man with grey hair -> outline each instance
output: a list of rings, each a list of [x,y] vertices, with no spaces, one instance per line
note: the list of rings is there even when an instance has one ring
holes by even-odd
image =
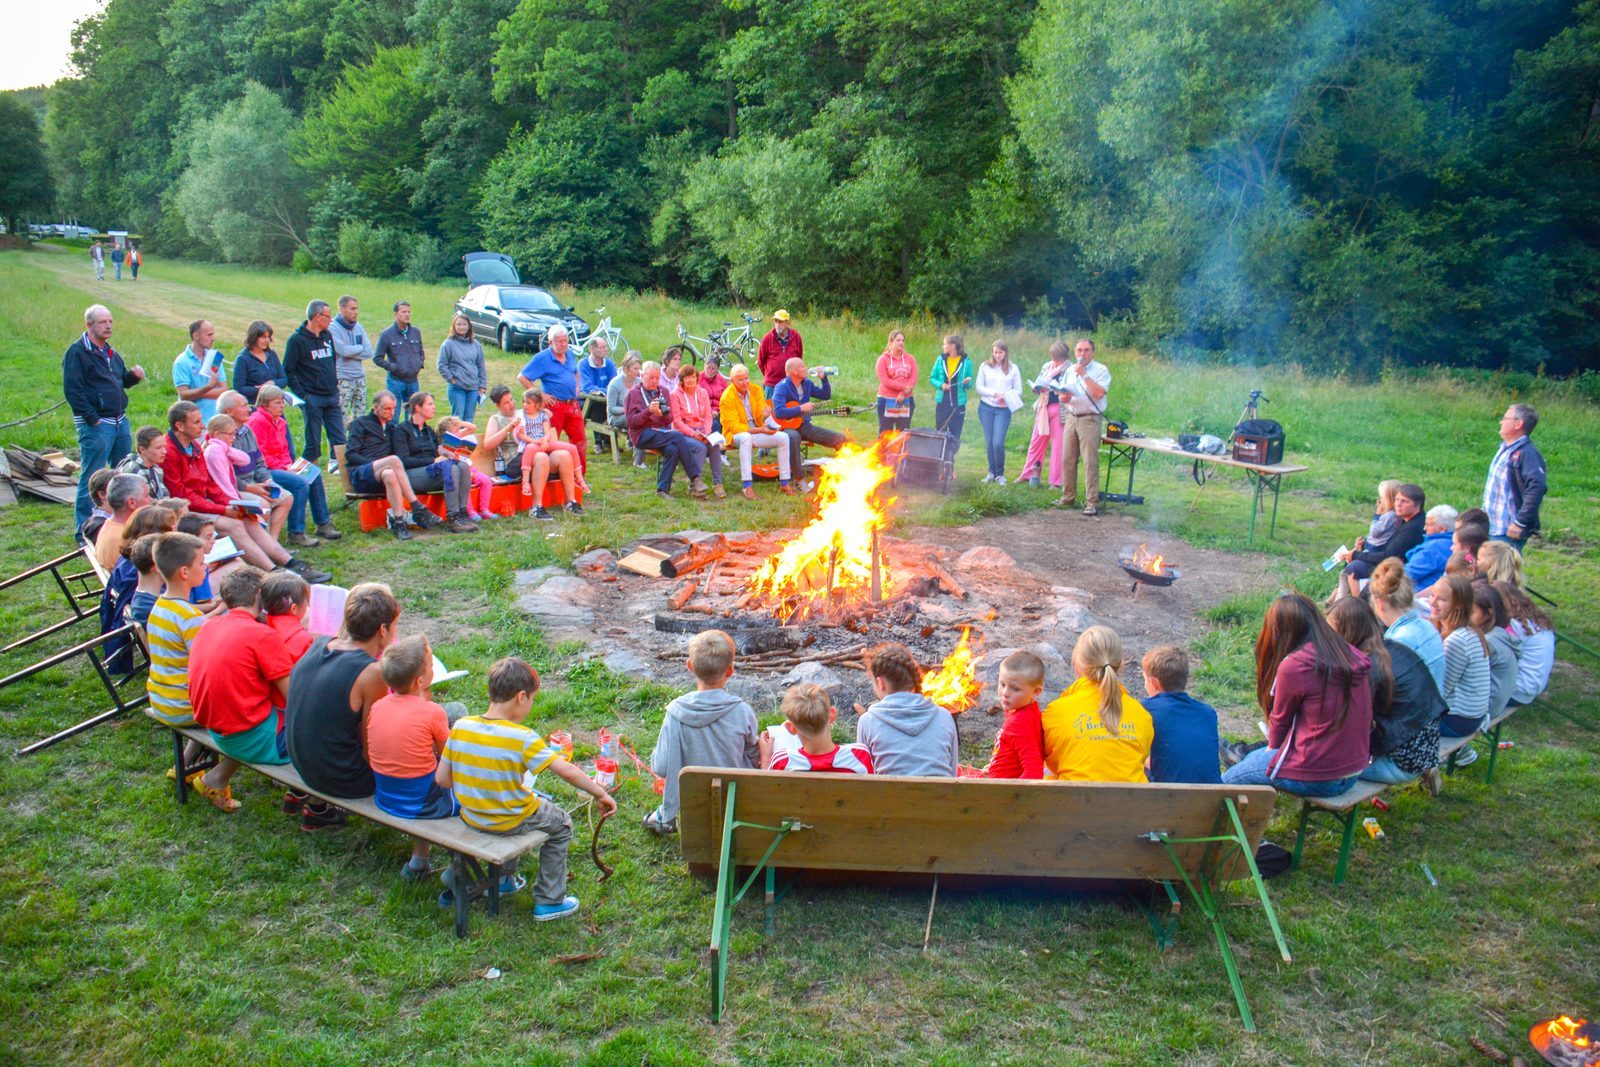
[[[648,361],[642,365],[639,384],[630,391],[626,400],[626,417],[630,439],[637,452],[658,451],[662,457],[657,476],[658,496],[669,499],[674,472],[681,462],[691,481],[691,496],[704,500],[706,493],[701,475],[707,456],[707,446],[671,428],[670,400],[662,387],[660,363]]]
[[[1508,543],[1521,551],[1530,536],[1539,530],[1539,507],[1547,489],[1545,460],[1530,438],[1538,420],[1538,412],[1529,404],[1517,403],[1509,406],[1499,422],[1499,434],[1502,443],[1490,465],[1483,498],[1483,508],[1490,517],[1489,532],[1492,540]]]
[[[148,485],[143,478],[135,474],[119,473],[112,477],[106,491],[107,506],[112,512],[111,517],[102,524],[96,536],[94,547],[97,560],[108,572],[114,568],[119,557],[123,531],[133,512],[151,503]]]
[[[565,325],[555,324],[546,333],[547,346],[530,359],[518,374],[524,389],[532,387],[536,380],[541,384],[550,424],[578,449],[580,474],[587,474],[587,437],[582,414],[578,404],[578,362],[569,351],[569,334]]]
[[[142,366],[126,367],[121,356],[108,344],[113,330],[113,316],[105,306],[94,303],[84,313],[85,332],[67,348],[62,359],[63,394],[71,409],[80,454],[81,474],[74,510],[74,529],[79,531],[89,518],[93,506],[88,489],[89,479],[100,469],[117,464],[132,452],[132,436],[127,414],[127,390],[145,378]]]
[[[338,297],[338,314],[331,319],[329,326],[335,354],[336,378],[342,413],[347,422],[367,412],[365,369],[365,362],[374,358],[374,347],[363,326],[358,320],[359,306],[357,298],[350,294]]]
[[[1441,503],[1428,510],[1425,516],[1423,541],[1406,553],[1404,570],[1416,590],[1426,590],[1443,575],[1446,564],[1452,552],[1454,532],[1458,516],[1457,509]]]
[[[320,439],[325,431],[334,460],[325,470],[330,474],[338,473],[346,440],[344,420],[341,413],[333,337],[329,329],[332,317],[328,302],[313,299],[307,306],[306,319],[290,337],[285,347],[283,365],[290,387],[301,400],[305,422],[305,438],[302,454],[308,461],[315,462],[321,457]]]

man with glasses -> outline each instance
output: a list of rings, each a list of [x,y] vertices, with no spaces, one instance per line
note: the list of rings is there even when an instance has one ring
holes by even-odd
[[[1531,405],[1518,403],[1509,406],[1499,421],[1500,446],[1490,466],[1484,492],[1483,507],[1490,517],[1489,531],[1492,539],[1510,544],[1521,551],[1531,535],[1539,529],[1539,506],[1547,490],[1545,460],[1530,438],[1538,420],[1538,413]]]

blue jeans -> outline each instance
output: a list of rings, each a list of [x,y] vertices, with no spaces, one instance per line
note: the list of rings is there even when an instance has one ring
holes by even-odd
[[[1374,757],[1368,768],[1359,775],[1360,780],[1385,784],[1403,784],[1414,780],[1419,776],[1402,770],[1396,765],[1393,759],[1387,756]]]
[[[909,430],[915,409],[915,397],[907,398],[903,403],[878,396],[876,403],[879,433],[881,435],[890,430],[902,432]],[[904,408],[908,415],[900,418],[886,417],[885,413],[891,405],[897,408]]]
[[[953,401],[941,399],[936,402],[934,429],[947,434],[952,440],[952,459],[959,450],[967,410],[964,405],[957,406]]]
[[[420,386],[417,380],[406,380],[397,378],[390,374],[386,374],[386,389],[396,396],[397,405],[403,407],[408,399],[420,390]]]
[[[338,396],[303,396],[306,439],[302,456],[313,463],[321,457],[320,438],[325,431],[330,448],[346,444],[345,428]]]
[[[640,433],[636,446],[640,450],[656,450],[663,455],[658,473],[657,492],[670,492],[672,480],[677,466],[681,463],[690,479],[701,477],[706,456],[705,446],[675,431],[648,428]]]
[[[459,387],[451,384],[447,390],[448,404],[452,415],[469,422],[473,421],[479,400],[478,390]]]
[[[1357,774],[1329,781],[1308,781],[1269,776],[1270,764],[1277,758],[1278,752],[1269,748],[1262,748],[1249,753],[1240,763],[1222,773],[1223,784],[1254,785],[1269,785],[1279,790],[1307,797],[1327,797],[1336,796],[1344,792],[1359,779]]]
[[[1522,538],[1514,539],[1504,534],[1491,536],[1490,540],[1508,544],[1517,549],[1519,553],[1523,552],[1525,546],[1529,538],[1526,532]]]
[[[292,502],[286,526],[291,533],[304,533],[306,528],[306,506],[309,499],[314,523],[318,525],[326,524],[330,519],[322,477],[310,478],[285,470],[270,470],[269,474],[275,483],[291,494]]]
[[[1440,736],[1444,738],[1452,738],[1469,737],[1478,733],[1487,723],[1487,718],[1462,716],[1452,713],[1448,713],[1439,719],[1439,728]]]
[[[984,438],[989,474],[995,477],[1004,476],[1005,456],[1005,443],[1013,413],[1007,407],[997,407],[980,401],[978,406],[979,416]]]
[[[88,483],[95,472],[103,468],[115,465],[132,452],[132,440],[129,420],[126,416],[114,423],[108,419],[102,419],[95,427],[85,423],[75,426],[82,470],[74,509],[74,529],[81,528],[88,519],[93,508],[88,489]]]

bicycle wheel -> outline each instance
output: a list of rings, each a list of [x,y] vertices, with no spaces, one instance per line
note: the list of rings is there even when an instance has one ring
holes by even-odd
[[[737,347],[721,346],[712,350],[712,354],[717,356],[722,367],[727,368],[736,363],[743,365],[745,361],[743,355],[742,349]]]

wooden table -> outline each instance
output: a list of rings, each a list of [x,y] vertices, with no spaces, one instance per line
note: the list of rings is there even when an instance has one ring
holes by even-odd
[[[1105,468],[1105,494],[1109,494],[1113,470],[1119,462],[1126,462],[1128,474],[1126,501],[1132,503],[1143,502],[1133,496],[1134,473],[1143,452],[1152,452],[1194,462],[1195,481],[1203,488],[1206,480],[1200,464],[1243,470],[1251,485],[1252,493],[1249,539],[1253,540],[1258,515],[1263,508],[1264,495],[1270,493],[1272,505],[1268,536],[1275,536],[1275,525],[1282,478],[1286,475],[1307,471],[1308,466],[1293,464],[1260,464],[1235,460],[1231,456],[1203,454],[1181,450],[1174,439],[1138,437],[1102,437],[1102,443],[1107,449]]]

